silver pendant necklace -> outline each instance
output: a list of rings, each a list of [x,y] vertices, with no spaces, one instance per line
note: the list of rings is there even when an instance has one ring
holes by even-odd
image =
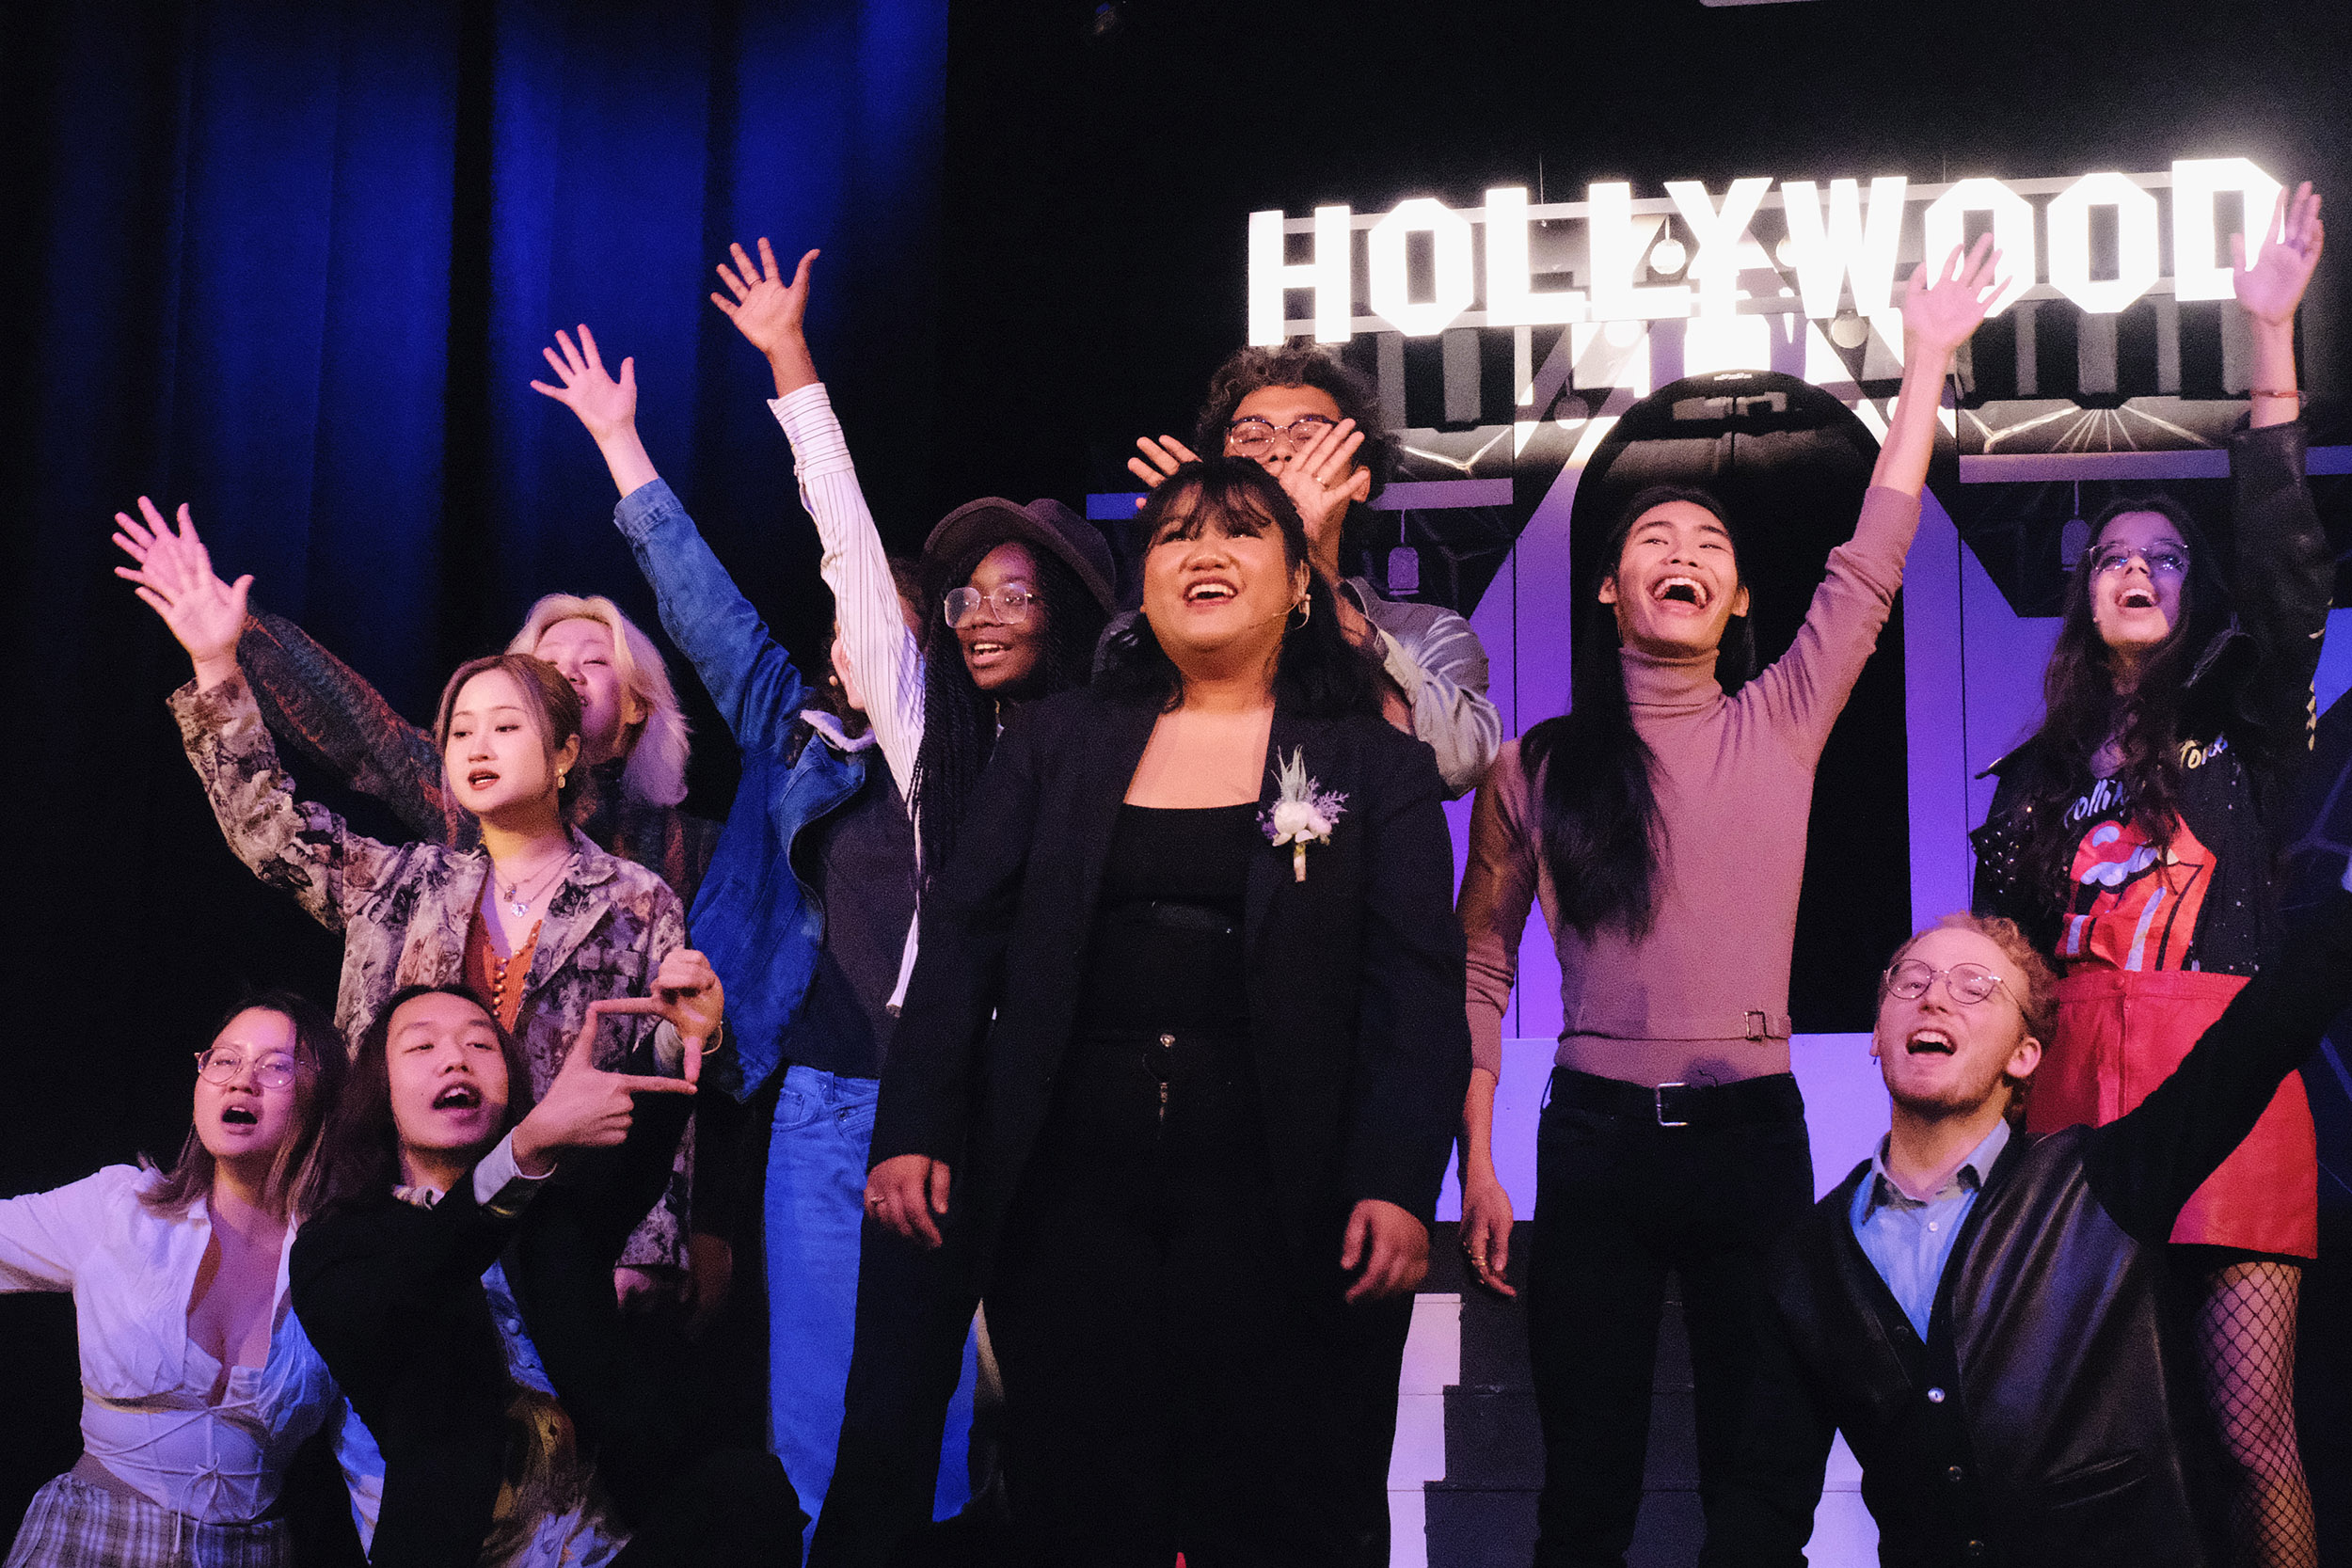
[[[524,883],[519,879],[506,886],[502,895],[514,915],[518,919],[528,913],[531,904],[544,888],[548,879],[568,866],[576,857],[576,851],[540,873],[533,880],[534,885],[530,896],[523,895]]]

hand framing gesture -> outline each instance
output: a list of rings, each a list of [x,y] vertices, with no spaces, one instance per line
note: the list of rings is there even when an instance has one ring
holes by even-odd
[[[1322,560],[1336,553],[1322,546],[1325,531],[1342,527],[1349,503],[1369,499],[1371,472],[1354,462],[1366,438],[1351,419],[1326,427],[1314,441],[1267,467],[1298,510],[1311,546]],[[1136,444],[1141,455],[1128,459],[1127,468],[1153,490],[1183,463],[1200,460],[1190,449],[1171,436],[1157,438],[1139,437]]]
[[[249,573],[228,584],[216,576],[185,503],[179,508],[177,533],[148,497],[137,501],[145,523],[118,512],[113,540],[137,564],[115,567],[116,575],[135,584],[137,596],[156,611],[192,659],[199,689],[209,689],[236,672],[236,647],[246,619],[248,593],[253,579]]]
[[[2234,293],[2240,306],[2252,317],[2277,325],[2290,323],[2324,248],[2324,228],[2320,219],[2321,199],[2307,181],[2295,191],[2291,205],[2288,193],[2281,189],[2270,218],[2269,234],[2283,232],[2283,238],[2266,239],[2250,268],[2246,261],[2246,238],[2243,233],[2231,235]]]
[[[652,985],[653,994],[647,1004],[628,1010],[657,1013],[674,1025],[685,1047],[684,1082],[698,1083],[706,1041],[720,1029],[723,1009],[723,984],[702,953],[687,948],[676,948],[663,957]]]
[[[1982,233],[1964,257],[1957,245],[1933,273],[1924,261],[1912,272],[1901,307],[1906,339],[1906,362],[1915,352],[1949,357],[1973,334],[2003,282],[1998,274],[2001,254],[1993,248],[1993,235]]]
[[[633,429],[637,397],[632,357],[623,358],[617,382],[605,371],[592,332],[584,323],[579,326],[579,346],[561,329],[556,334],[562,356],[553,348],[543,348],[543,354],[562,384],[559,388],[533,379],[530,387],[570,408],[599,445],[623,431]]]
[[[513,1132],[512,1152],[525,1175],[544,1176],[566,1150],[616,1147],[625,1142],[633,1121],[637,1094],[694,1094],[693,1083],[666,1077],[608,1072],[594,1066],[595,1043],[602,1018],[609,1014],[645,1014],[662,1011],[662,1004],[651,997],[592,1001],[587,1021],[548,1089]]]

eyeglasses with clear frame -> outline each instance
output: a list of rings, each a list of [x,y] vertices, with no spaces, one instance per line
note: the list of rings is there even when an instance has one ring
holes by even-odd
[[[1887,993],[1905,1000],[1915,1000],[1923,996],[1937,978],[1943,978],[1947,995],[1956,1003],[1972,1006],[1989,999],[1996,990],[2008,991],[2005,978],[1980,965],[1963,962],[1940,971],[1918,959],[1907,958],[1888,967],[1883,977]]]
[[[1233,453],[1259,459],[1273,448],[1279,437],[1293,453],[1303,451],[1338,421],[1317,414],[1302,415],[1286,426],[1277,426],[1265,419],[1254,416],[1236,419],[1229,422],[1227,436],[1228,451]]]
[[[2092,557],[2091,574],[2095,577],[2122,572],[2135,560],[2139,561],[2151,578],[2177,579],[2185,577],[2189,565],[2185,550],[2179,546],[2156,545],[2145,548],[2119,544],[2101,547]]]
[[[246,1058],[239,1053],[215,1046],[195,1053],[200,1078],[218,1085],[227,1085],[235,1082],[246,1066]],[[283,1089],[294,1084],[298,1074],[299,1065],[295,1058],[283,1053],[273,1053],[260,1058],[253,1066],[251,1079],[255,1086],[265,1089]]]
[[[973,618],[983,604],[989,606],[999,622],[1008,625],[1023,625],[1028,618],[1030,607],[1038,602],[1040,595],[1027,588],[1003,586],[985,594],[966,585],[953,590],[945,595],[944,606],[947,625],[952,628],[959,627]]]

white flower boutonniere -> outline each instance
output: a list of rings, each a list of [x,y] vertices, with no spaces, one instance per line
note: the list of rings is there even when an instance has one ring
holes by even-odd
[[[1345,793],[1335,791],[1318,791],[1317,781],[1307,774],[1300,747],[1279,765],[1278,781],[1280,792],[1275,803],[1261,814],[1262,822],[1273,846],[1293,845],[1295,879],[1303,883],[1306,876],[1306,851],[1309,842],[1327,843],[1339,817],[1344,813]]]

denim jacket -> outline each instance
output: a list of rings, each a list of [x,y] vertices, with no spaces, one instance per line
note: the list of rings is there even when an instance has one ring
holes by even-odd
[[[817,736],[801,716],[817,696],[719,562],[667,483],[656,478],[621,499],[614,517],[657,596],[661,625],[693,664],[738,742],[743,768],[734,802],[688,918],[701,947],[726,988],[729,1022],[739,1050],[740,1083],[728,1085],[747,1099],[781,1066],[781,1047],[811,981],[824,936],[822,907],[792,865],[791,847],[802,830],[850,800],[862,785],[871,750],[844,753]]]

